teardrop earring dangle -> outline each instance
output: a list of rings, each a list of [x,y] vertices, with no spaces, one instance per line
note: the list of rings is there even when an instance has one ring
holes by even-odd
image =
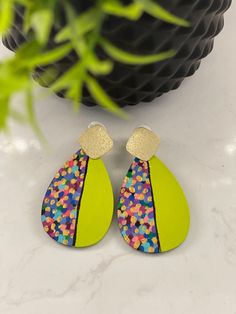
[[[84,247],[92,245],[100,241],[108,230],[113,216],[113,193],[111,183],[107,172],[103,162],[100,157],[109,151],[113,147],[113,142],[103,125],[96,123],[92,123],[81,135],[79,139],[81,147],[64,165],[56,174],[49,186],[43,201],[41,217],[44,230],[51,238],[59,243],[72,247]]]
[[[147,253],[158,253],[168,251],[180,245],[185,239],[188,232],[190,221],[189,210],[187,202],[183,192],[180,186],[173,175],[161,161],[154,155],[159,145],[160,141],[159,137],[146,127],[138,127],[133,133],[127,143],[126,148],[129,153],[135,157],[122,184],[117,211],[119,228],[124,239],[132,248]]]

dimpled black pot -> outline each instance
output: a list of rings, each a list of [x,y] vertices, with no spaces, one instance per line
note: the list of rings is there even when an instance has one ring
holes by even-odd
[[[143,66],[134,66],[126,65],[116,62],[113,71],[110,75],[97,77],[99,82],[115,102],[121,106],[137,104],[141,102],[149,102],[162,94],[179,87],[185,77],[193,75],[200,65],[201,59],[207,56],[213,48],[214,38],[223,28],[223,14],[230,6],[232,0],[157,0],[157,2],[171,12],[191,22],[191,27],[187,28],[172,25],[153,18],[145,13],[140,20],[134,22],[112,16],[107,18],[102,30],[103,35],[120,48],[129,52],[136,54],[151,54],[163,51],[172,48],[177,52],[174,58],[161,62]],[[10,49],[15,51],[20,44],[26,40],[22,33],[22,21],[23,17],[22,10],[18,9],[14,27],[8,37],[4,39],[4,44]],[[77,61],[77,55],[73,53],[54,65],[61,74],[65,72],[71,65]],[[96,104],[85,87],[84,87],[82,102],[86,105],[91,106]],[[79,13],[88,4],[88,1],[73,1]],[[41,75],[45,68],[39,68],[33,76],[37,79]],[[98,55],[103,56],[103,52],[98,49]],[[64,91],[60,91],[59,96],[64,96]],[[47,81],[42,84],[48,86]],[[52,47],[54,43],[50,43]]]

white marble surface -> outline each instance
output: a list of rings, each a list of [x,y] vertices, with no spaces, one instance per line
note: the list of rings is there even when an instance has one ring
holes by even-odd
[[[0,137],[0,203],[0,314],[47,314],[52,313],[63,314],[73,312],[87,314],[129,314],[133,313],[196,314],[231,314],[236,313],[236,114],[236,68],[235,49],[236,8],[235,2],[227,14],[224,31],[216,39],[214,52],[203,62],[199,71],[191,78],[186,80],[179,90],[172,92],[148,105],[146,110],[141,106],[126,109],[134,117],[128,122],[121,121],[98,108],[92,109],[82,107],[79,117],[73,113],[69,103],[56,97],[43,98],[37,102],[37,115],[44,133],[48,139],[51,147],[49,151],[42,148],[29,128],[11,124],[11,135]],[[115,149],[104,159],[111,176],[116,196],[131,159],[125,152],[124,147],[127,138],[136,125],[147,124],[160,134],[162,139],[159,155],[177,176],[185,191],[191,208],[191,228],[186,242],[179,248],[166,254],[155,256],[149,256],[136,252],[127,246],[120,236],[115,218],[106,238],[96,246],[82,250],[68,249],[56,244],[43,231],[40,220],[41,202],[48,184],[59,166],[78,148],[77,139],[80,132],[93,120],[100,121],[107,126],[115,141]],[[1,46],[1,58],[9,53]],[[22,106],[21,99],[16,99],[16,106]]]

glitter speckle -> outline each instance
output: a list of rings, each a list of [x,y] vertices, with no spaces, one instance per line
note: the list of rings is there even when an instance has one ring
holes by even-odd
[[[79,150],[56,174],[50,185],[46,193],[43,201],[41,218],[44,229],[54,240],[65,245],[72,246],[74,245],[76,225],[76,219],[79,211],[78,202],[80,201],[86,169],[89,157]]]
[[[126,242],[132,247],[138,250],[149,253],[158,253],[160,250],[157,231],[155,223],[155,215],[151,188],[148,162],[135,158],[128,172],[122,185],[121,190],[117,214],[118,214],[118,218],[119,228],[121,229],[121,233]]]

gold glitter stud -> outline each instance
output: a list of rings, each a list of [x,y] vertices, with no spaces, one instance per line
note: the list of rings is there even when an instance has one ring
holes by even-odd
[[[80,136],[79,138],[79,142],[82,148],[87,155],[93,159],[97,159],[99,158],[109,151],[110,151],[113,146],[113,142],[106,129],[105,126],[96,122],[92,122],[89,126]]]
[[[160,138],[153,132],[148,128],[146,127],[141,126],[141,127],[136,128],[131,136],[128,141],[126,147],[127,151],[132,155],[139,158],[140,159],[146,161],[150,160],[152,156],[154,156],[157,150],[160,143]]]

